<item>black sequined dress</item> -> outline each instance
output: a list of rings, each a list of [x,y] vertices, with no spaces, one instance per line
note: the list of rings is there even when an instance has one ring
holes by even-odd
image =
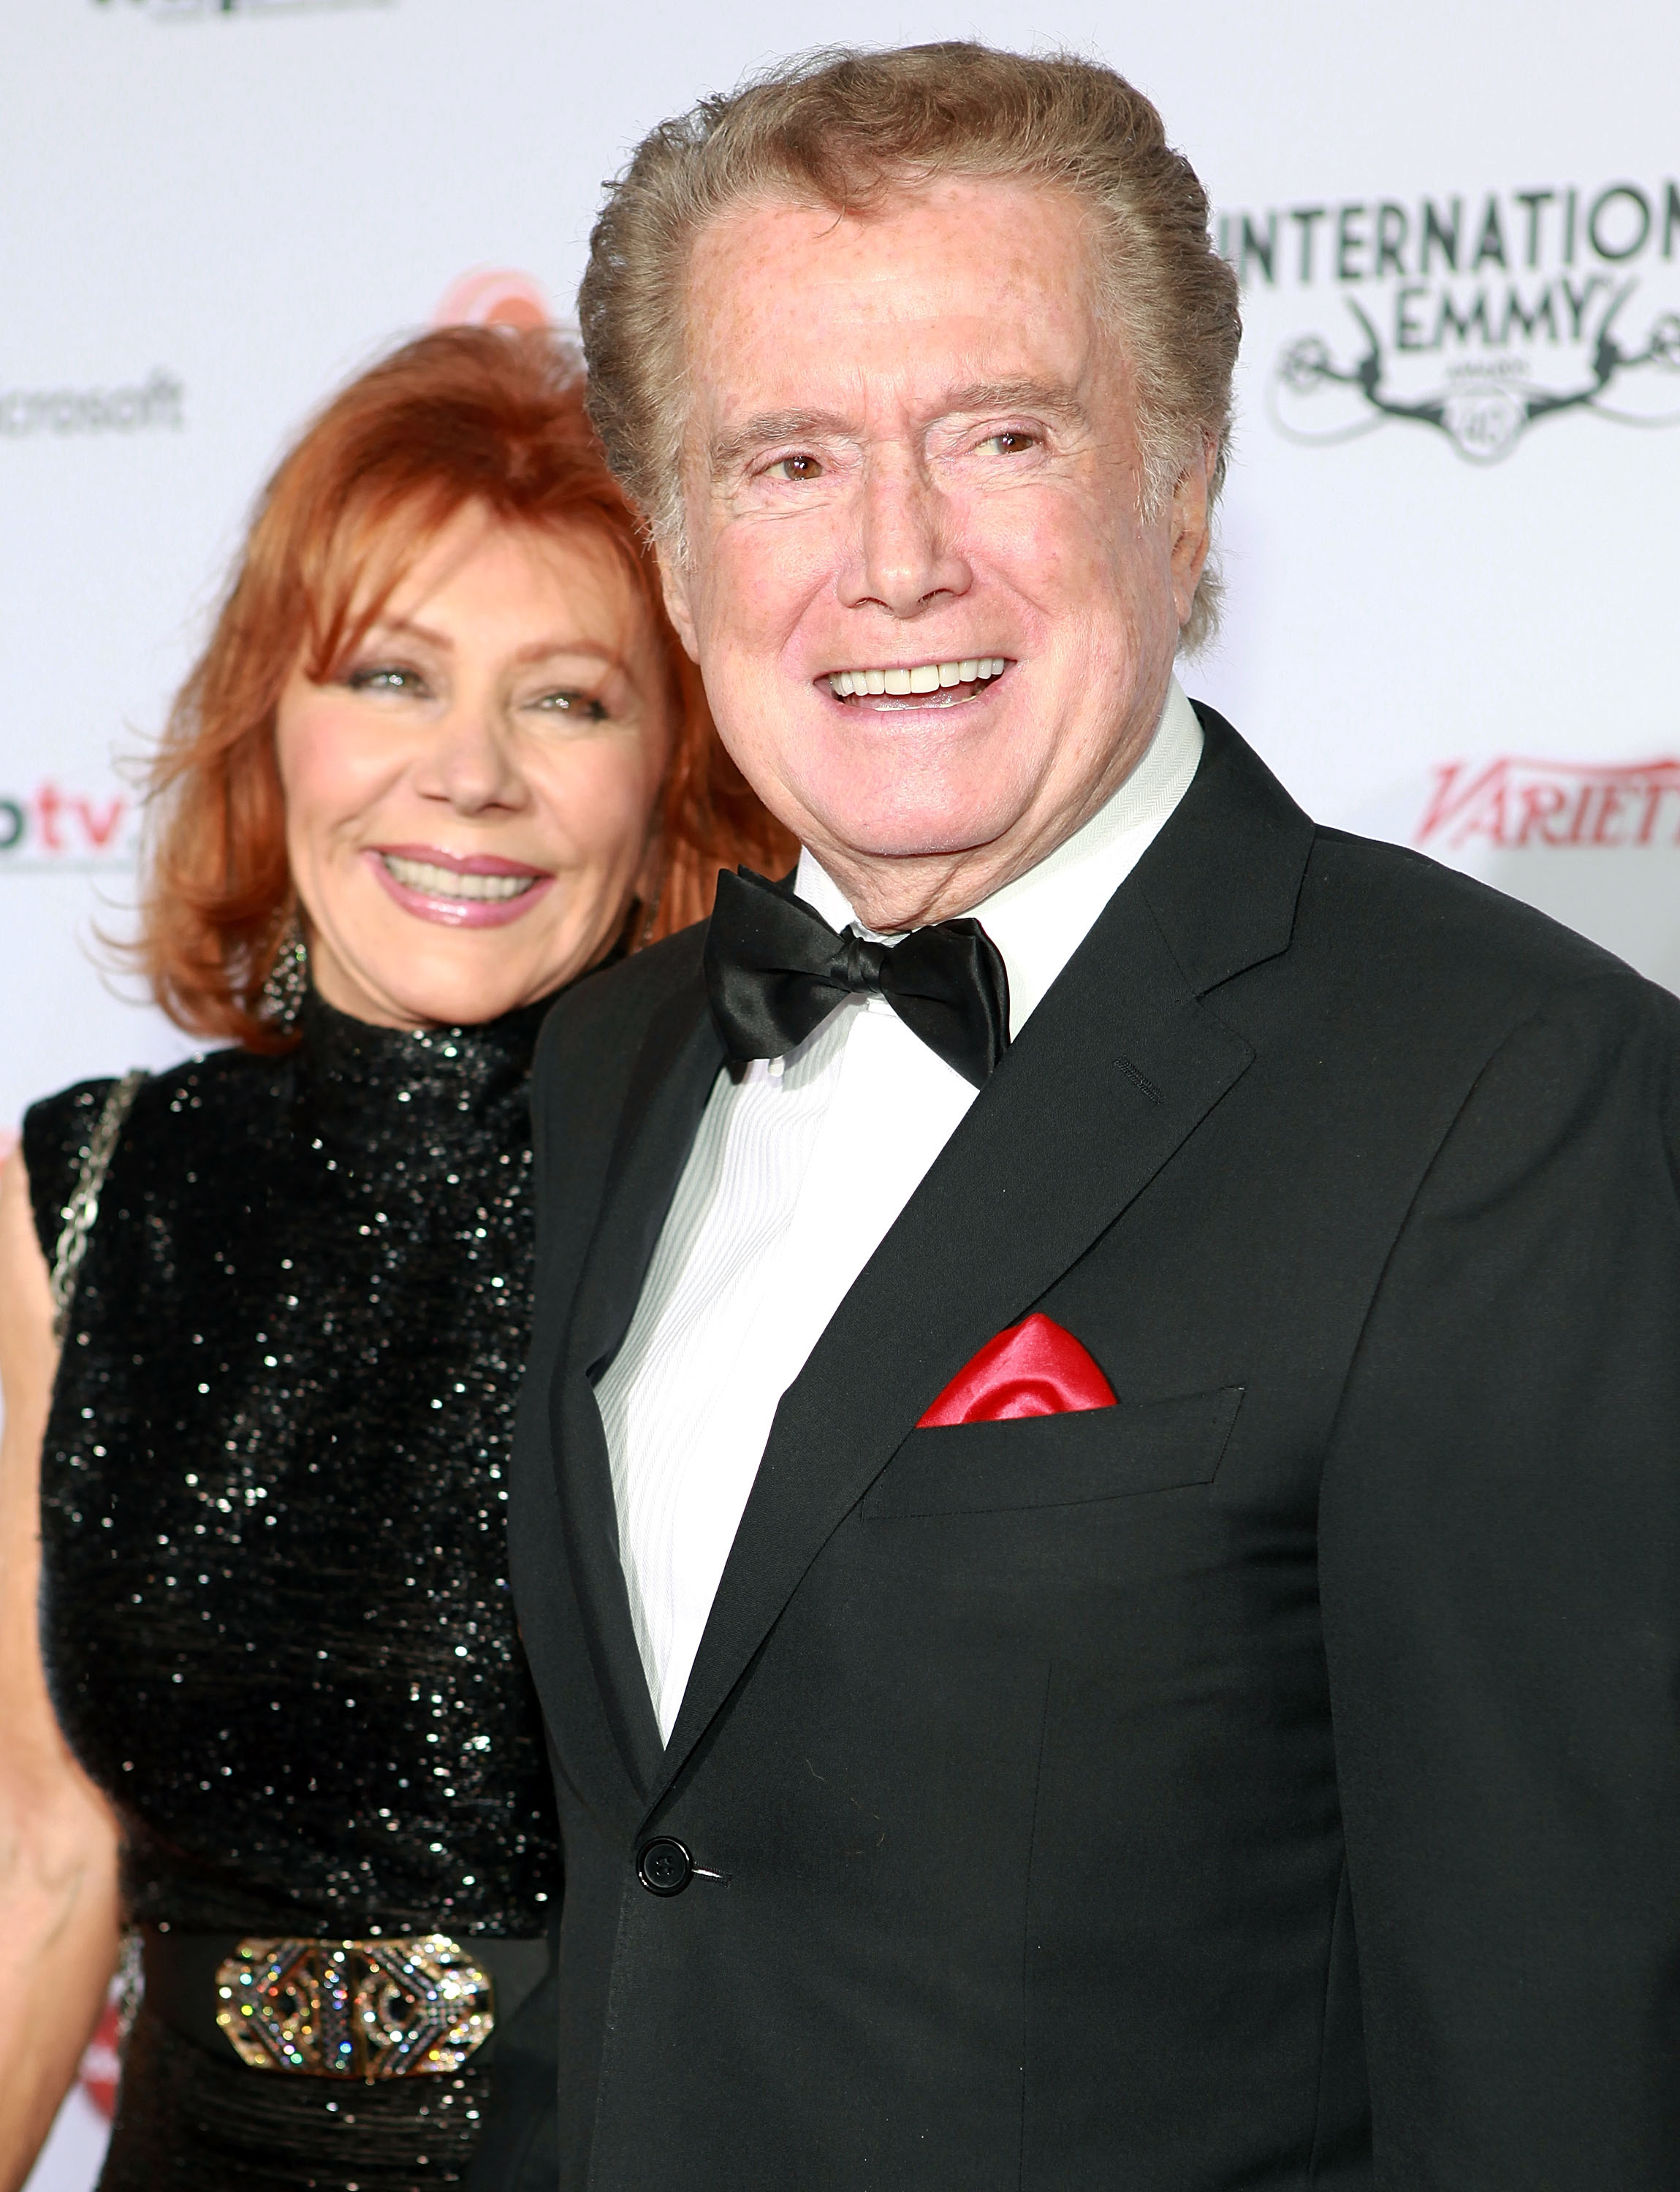
[[[326,1937],[542,1934],[560,1899],[557,1836],[538,1710],[516,1637],[505,1556],[506,1466],[527,1322],[533,1243],[526,1082],[542,1006],[475,1029],[409,1033],[365,1026],[309,999],[300,1048],[279,1060],[219,1052],[143,1083],[117,1147],[73,1302],[43,1459],[43,1640],[56,1707],[72,1746],[123,1818],[126,1908],[134,1923],[189,1932]],[[191,2041],[143,2007],[129,2041],[103,2191],[380,2191],[463,2180],[494,2073],[477,2067],[374,2084],[258,2071]],[[49,1256],[106,1083],[71,1088],[29,1113],[24,1139],[39,1230]]]

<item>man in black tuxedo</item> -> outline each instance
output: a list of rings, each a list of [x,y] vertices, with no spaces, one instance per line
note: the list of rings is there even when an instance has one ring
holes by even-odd
[[[1675,1002],[1576,937],[1415,855],[1314,826],[1229,726],[1175,686],[1174,652],[1207,623],[1203,574],[1238,329],[1232,278],[1208,243],[1206,199],[1145,100],[1098,66],[950,47],[801,63],[653,134],[614,191],[583,293],[595,401],[613,460],[651,517],[674,615],[742,771],[806,848],[791,883],[725,878],[714,920],[580,986],[550,1019],[535,1087],[542,1229],[536,1334],[513,1485],[515,1589],[552,1741],[568,1865],[559,1984],[562,2183],[604,2192],[1384,2189],[1399,2192],[1653,2192],[1680,2183],[1680,1282]]]

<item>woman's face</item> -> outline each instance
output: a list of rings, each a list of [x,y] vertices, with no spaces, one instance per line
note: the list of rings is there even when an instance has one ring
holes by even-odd
[[[631,898],[649,880],[651,822],[671,739],[665,659],[643,604],[608,545],[582,529],[564,539],[506,527],[471,509],[454,520],[396,590],[355,652],[322,684],[294,668],[279,700],[277,734],[290,869],[306,916],[314,985],[327,1002],[364,1021],[400,1027],[480,1023],[546,995],[601,958],[616,937]]]

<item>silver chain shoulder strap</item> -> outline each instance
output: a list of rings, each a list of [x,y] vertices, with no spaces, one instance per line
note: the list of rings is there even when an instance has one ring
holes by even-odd
[[[54,1337],[62,1339],[77,1276],[98,1214],[100,1194],[124,1122],[146,1073],[136,1068],[112,1083],[83,1152],[74,1189],[63,1210],[63,1223],[57,1240],[49,1275]]]

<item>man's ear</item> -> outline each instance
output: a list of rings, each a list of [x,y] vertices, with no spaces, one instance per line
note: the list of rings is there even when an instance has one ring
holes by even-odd
[[[660,541],[654,545],[665,607],[683,648],[692,660],[699,662],[696,627],[689,596],[688,570],[666,543]]]
[[[1214,437],[1204,435],[1200,446],[1182,471],[1174,489],[1171,513],[1171,566],[1175,605],[1180,625],[1189,617],[1198,584],[1209,551],[1211,535],[1211,490],[1220,443]]]

